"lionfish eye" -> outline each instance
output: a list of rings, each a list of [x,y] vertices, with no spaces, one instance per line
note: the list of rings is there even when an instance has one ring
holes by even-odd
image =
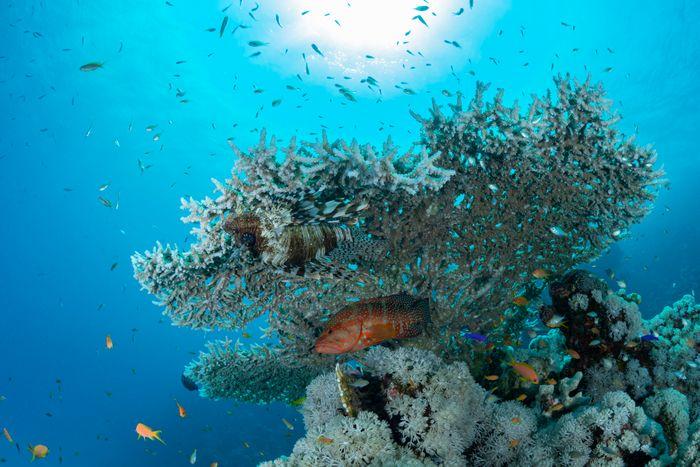
[[[243,233],[245,234],[241,235],[240,241],[245,245],[249,247],[250,247],[254,246],[256,242],[255,235],[254,235],[250,233]]]

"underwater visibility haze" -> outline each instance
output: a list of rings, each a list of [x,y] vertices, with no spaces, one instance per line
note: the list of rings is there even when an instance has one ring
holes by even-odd
[[[0,6],[0,226],[0,431],[0,464],[88,466],[542,465],[571,466],[700,465],[700,307],[694,295],[700,287],[697,130],[700,126],[700,7],[691,1],[347,0],[5,1]]]

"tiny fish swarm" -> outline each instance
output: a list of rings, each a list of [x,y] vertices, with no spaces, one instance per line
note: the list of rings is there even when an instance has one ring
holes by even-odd
[[[223,183],[213,180],[219,197],[181,201],[188,214],[182,221],[195,223],[194,240],[187,251],[157,242],[155,249],[132,256],[135,279],[158,300],[174,324],[196,328],[239,329],[262,315],[267,315],[270,358],[260,359],[256,374],[288,375],[279,368],[304,368],[303,374],[314,375],[333,368],[333,360],[310,349],[327,319],[353,299],[385,296],[405,291],[415,296],[431,297],[431,318],[438,338],[421,335],[404,344],[432,349],[448,358],[459,358],[463,349],[454,346],[464,328],[485,334],[506,314],[527,312],[513,310],[512,300],[519,290],[532,284],[535,269],[561,273],[573,265],[596,257],[646,212],[662,173],[654,169],[655,153],[618,133],[602,87],[564,77],[555,80],[556,91],[534,100],[527,110],[504,105],[501,92],[487,103],[485,85],[479,85],[474,97],[465,106],[460,95],[447,117],[436,102],[427,118],[416,115],[422,130],[416,146],[403,153],[389,140],[379,149],[353,141],[330,141],[324,133],[320,141],[299,143],[293,138],[284,149],[262,131],[259,144],[245,152],[232,145],[237,157],[230,179]],[[324,248],[304,249],[297,257],[323,256],[308,264],[317,274],[308,277],[296,268],[278,267],[290,263],[290,245],[295,229],[314,231],[316,224],[351,231],[353,240],[383,239],[388,253],[359,263],[356,273],[336,263]],[[247,372],[235,368],[250,368],[250,355],[243,353],[226,354],[231,369],[225,378],[207,379],[206,358],[199,359],[195,380],[203,393],[250,399]],[[224,228],[228,219],[251,215],[257,251],[251,249]],[[282,380],[262,385],[260,402],[277,398],[267,388],[288,384]],[[552,234],[553,226],[567,233],[563,237]]]

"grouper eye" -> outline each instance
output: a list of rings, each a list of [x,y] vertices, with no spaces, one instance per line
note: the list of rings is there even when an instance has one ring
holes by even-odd
[[[255,235],[254,235],[250,233],[244,233],[241,237],[240,239],[241,243],[249,247],[250,247],[254,246],[256,242]]]

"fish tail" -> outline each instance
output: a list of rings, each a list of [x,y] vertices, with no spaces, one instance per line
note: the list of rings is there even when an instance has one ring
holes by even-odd
[[[162,440],[160,436],[161,430],[158,430],[153,433],[154,438],[159,441],[163,444],[166,445],[166,443]]]
[[[430,307],[429,298],[419,298],[414,302],[414,306],[421,312],[423,320],[424,325],[427,326],[432,322],[430,314]]]

